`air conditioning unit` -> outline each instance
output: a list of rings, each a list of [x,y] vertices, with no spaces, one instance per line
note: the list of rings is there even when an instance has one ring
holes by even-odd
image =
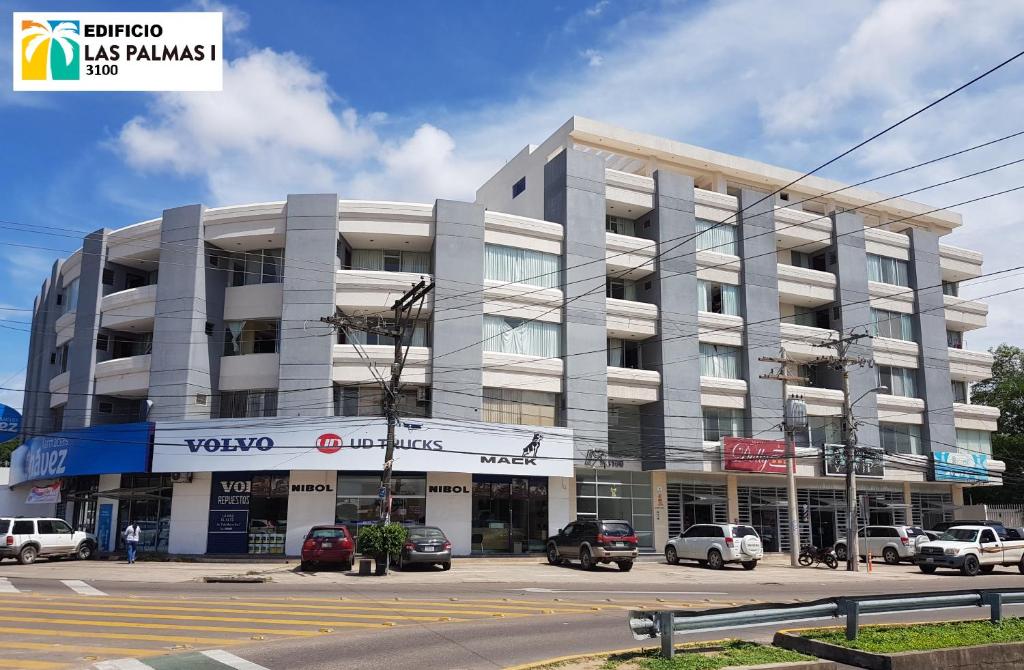
[[[193,480],[193,473],[189,472],[176,472],[171,474],[171,478],[172,482],[179,483],[191,483]]]

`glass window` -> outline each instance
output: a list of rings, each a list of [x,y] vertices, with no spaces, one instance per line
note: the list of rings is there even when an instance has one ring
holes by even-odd
[[[877,366],[879,385],[888,387],[887,394],[895,396],[918,398],[916,386],[916,370],[906,368],[886,366]]]
[[[732,285],[702,280],[698,280],[698,310],[708,312],[729,315],[740,315],[739,300],[739,287]]]
[[[831,322],[829,314],[830,309],[811,310],[809,311],[799,306],[794,306],[793,324],[805,326],[826,329],[831,329]]]
[[[954,296],[955,297],[959,295],[959,282],[953,281],[942,281],[942,291],[944,295]]]
[[[621,217],[606,215],[606,231],[621,235],[636,236],[636,221]]]
[[[742,410],[731,408],[703,407],[702,411],[703,423],[703,440],[710,442],[717,442],[726,436],[742,436],[744,432],[744,414]]]
[[[79,279],[77,278],[69,283],[65,288],[64,292],[63,309],[63,313],[67,313],[74,312],[77,308],[79,293]]]
[[[230,267],[230,280],[232,286],[256,285],[266,283],[279,283],[283,281],[283,249],[262,249],[238,253],[231,258]]]
[[[69,360],[69,344],[63,344],[58,351],[58,363],[60,372],[62,373],[67,372]]]
[[[607,343],[608,365],[612,367],[639,369],[642,367],[642,346],[640,342],[615,338],[608,338]]]
[[[384,416],[384,391],[378,386],[336,386],[334,393],[335,416]],[[407,386],[400,391],[397,409],[401,417],[428,417],[430,412],[430,387]]]
[[[431,256],[429,252],[417,252],[376,249],[352,249],[351,255],[350,269],[368,271],[397,271],[422,274],[431,272]]]
[[[963,333],[958,331],[948,330],[946,330],[947,340],[947,346],[950,348],[963,349]]]
[[[515,198],[526,190],[526,177],[524,176],[514,183],[512,187],[512,198]]]
[[[498,388],[485,388],[483,392],[483,420],[487,422],[526,425],[553,426],[559,425],[559,394],[545,392]]]
[[[726,223],[719,223],[702,219],[696,219],[696,247],[698,251],[703,250],[711,251],[723,254],[738,255],[737,234],[736,226]]]
[[[279,330],[280,323],[276,320],[248,320],[244,321],[231,321],[225,322],[225,335],[223,355],[229,356],[278,352]]]
[[[893,311],[871,308],[871,335],[908,341],[914,340],[912,315]]]
[[[869,253],[867,257],[868,271],[868,279],[872,281],[902,286],[909,286],[909,280],[908,261]]]
[[[13,526],[12,535],[30,535],[35,534],[35,523],[30,520],[15,520]]]
[[[971,453],[979,453],[992,455],[991,434],[989,431],[961,429],[956,429],[957,446],[960,450]]]
[[[953,402],[958,403],[965,404],[968,402],[967,391],[967,386],[966,382],[953,380],[951,383],[951,387],[953,398]]]
[[[820,446],[826,444],[842,444],[842,439],[841,418],[836,416],[808,416],[808,428],[812,446]]]
[[[637,301],[637,284],[634,280],[608,277],[606,280],[606,297],[618,299]]]
[[[11,520],[9,519],[0,519],[0,535],[7,534],[8,530]]]
[[[258,390],[226,391],[220,392],[217,416],[221,418],[236,418],[273,417],[277,415],[278,390],[274,389],[262,389]]]
[[[558,288],[561,282],[561,256],[534,250],[491,244],[485,244],[485,278],[508,283],[519,283],[548,288]]]
[[[394,346],[394,338],[375,332],[340,329],[338,335],[338,344],[383,345]],[[409,346],[429,346],[429,321],[425,320],[415,321],[412,328],[406,330],[403,344]],[[391,319],[381,319],[376,325],[381,329],[395,329],[395,321]]]
[[[381,479],[379,475],[355,475],[348,473],[338,472],[335,522],[347,526],[353,537],[357,537],[359,527],[376,523],[380,517],[380,509],[377,497]],[[424,525],[426,521],[426,506],[425,502],[426,480],[422,475],[404,475],[392,479],[392,500],[391,519],[396,522],[411,525]]]
[[[119,500],[117,515],[119,531],[115,536],[116,547],[123,548],[123,532],[129,522],[136,522],[140,528],[139,550],[145,552],[155,552],[164,553],[168,550],[173,484],[170,475],[149,474],[121,475],[121,486],[125,491],[125,495]],[[88,525],[90,529],[94,527],[95,521],[90,521]]]
[[[706,343],[700,343],[699,348],[700,354],[701,376],[735,379],[739,379],[741,374],[740,349],[736,347]]]
[[[881,446],[887,453],[902,454],[922,454],[921,431],[919,425],[886,423],[882,422],[879,426]]]
[[[485,314],[483,320],[484,351],[547,357],[561,357],[561,324],[496,315]]]

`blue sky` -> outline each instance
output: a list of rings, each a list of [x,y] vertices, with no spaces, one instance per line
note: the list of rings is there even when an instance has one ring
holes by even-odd
[[[54,258],[78,248],[82,233],[102,227],[116,228],[159,215],[162,209],[198,201],[210,206],[283,198],[289,192],[337,191],[342,197],[428,201],[438,197],[472,199],[476,186],[525,144],[539,142],[574,113],[798,169],[809,168],[1010,55],[1024,40],[1024,16],[1009,3],[939,0],[762,3],[756,0],[710,3],[663,0],[499,3],[403,2],[167,2],[0,2],[0,11],[27,10],[223,9],[227,15],[225,91],[211,94],[81,93],[28,94],[10,92],[11,19],[0,25],[0,253],[0,386],[20,387],[27,349],[28,308]],[[1017,63],[829,169],[826,175],[855,181],[1024,128],[1024,63]],[[1021,195],[960,208],[966,224],[947,241],[985,252],[987,271],[1019,265]],[[897,193],[1020,157],[1024,141],[1017,140],[875,185],[880,191]],[[977,350],[1016,339],[1024,324],[1019,305],[1021,293],[991,298],[990,328],[967,336],[967,347]],[[937,207],[1024,183],[1020,166],[916,196]],[[966,295],[982,296],[1024,285],[1017,274],[964,289]],[[19,394],[0,390],[0,401],[20,406]]]

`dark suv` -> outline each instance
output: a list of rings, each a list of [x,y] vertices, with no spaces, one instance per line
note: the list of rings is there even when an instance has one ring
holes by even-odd
[[[628,522],[620,520],[578,520],[569,524],[556,535],[549,537],[546,542],[547,561],[553,565],[558,565],[571,559],[578,559],[583,570],[591,570],[599,563],[607,564],[614,561],[623,572],[631,570],[638,553],[637,544],[638,540],[634,530]]]

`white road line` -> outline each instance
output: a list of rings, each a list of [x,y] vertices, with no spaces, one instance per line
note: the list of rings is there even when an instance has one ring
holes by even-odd
[[[147,665],[136,659],[130,658],[124,658],[98,662],[93,665],[96,670],[152,670],[151,666]]]
[[[237,670],[268,670],[267,668],[234,655],[226,651],[217,649],[200,652],[205,656],[217,661]]]
[[[80,595],[93,596],[106,596],[107,594],[80,580],[61,580],[62,583]]]
[[[6,593],[10,594],[15,593],[20,593],[19,589],[18,589],[5,577],[0,577],[0,593]]]

